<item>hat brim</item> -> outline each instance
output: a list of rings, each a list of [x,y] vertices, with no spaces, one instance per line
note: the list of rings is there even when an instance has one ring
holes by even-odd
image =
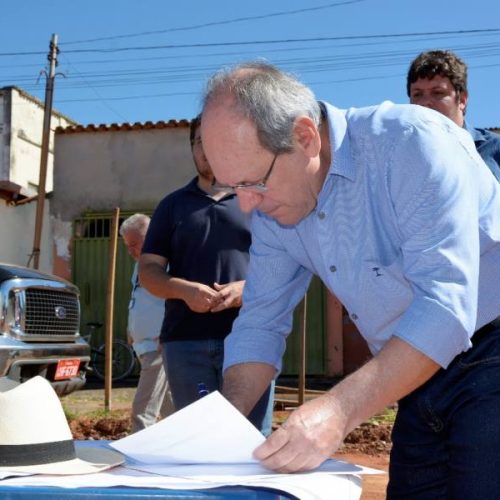
[[[102,447],[76,447],[76,454],[77,458],[71,460],[46,464],[19,466],[0,466],[0,472],[7,472],[29,474],[71,475],[88,474],[99,472],[114,467],[123,463],[124,459],[123,455],[116,451]]]

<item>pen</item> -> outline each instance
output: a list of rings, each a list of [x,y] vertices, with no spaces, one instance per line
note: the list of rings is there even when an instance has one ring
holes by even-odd
[[[209,394],[209,392],[205,383],[200,382],[199,384],[198,382],[198,395],[200,398],[205,396]]]

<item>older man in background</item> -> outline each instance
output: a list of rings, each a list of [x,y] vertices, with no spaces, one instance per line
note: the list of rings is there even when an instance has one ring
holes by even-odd
[[[140,372],[138,384],[132,405],[132,432],[136,432],[156,423],[159,418],[164,418],[174,412],[174,408],[167,378],[164,368],[158,340],[164,316],[164,301],[152,295],[140,285],[138,274],[138,261],[150,221],[149,217],[143,214],[135,214],[125,220],[120,227],[120,233],[129,253],[135,262],[132,278],[132,290],[129,306],[128,329],[128,336],[140,363]]]

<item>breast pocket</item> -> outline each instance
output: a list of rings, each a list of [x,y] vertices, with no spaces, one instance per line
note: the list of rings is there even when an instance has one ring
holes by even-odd
[[[367,261],[363,267],[364,278],[363,291],[366,297],[366,304],[367,310],[371,315],[375,314],[383,314],[387,316],[386,321],[390,321],[403,314],[413,300],[414,294],[410,284],[403,274],[401,267],[397,262],[388,265],[384,265],[375,261]]]

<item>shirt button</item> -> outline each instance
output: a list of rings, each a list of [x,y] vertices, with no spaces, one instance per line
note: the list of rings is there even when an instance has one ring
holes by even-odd
[[[331,265],[329,269],[331,272],[336,272],[337,269],[335,265]]]
[[[358,319],[358,317],[354,312],[351,316],[351,319],[354,320],[354,321]]]
[[[318,214],[319,219],[322,220],[326,217],[326,213],[324,211],[320,211]]]

